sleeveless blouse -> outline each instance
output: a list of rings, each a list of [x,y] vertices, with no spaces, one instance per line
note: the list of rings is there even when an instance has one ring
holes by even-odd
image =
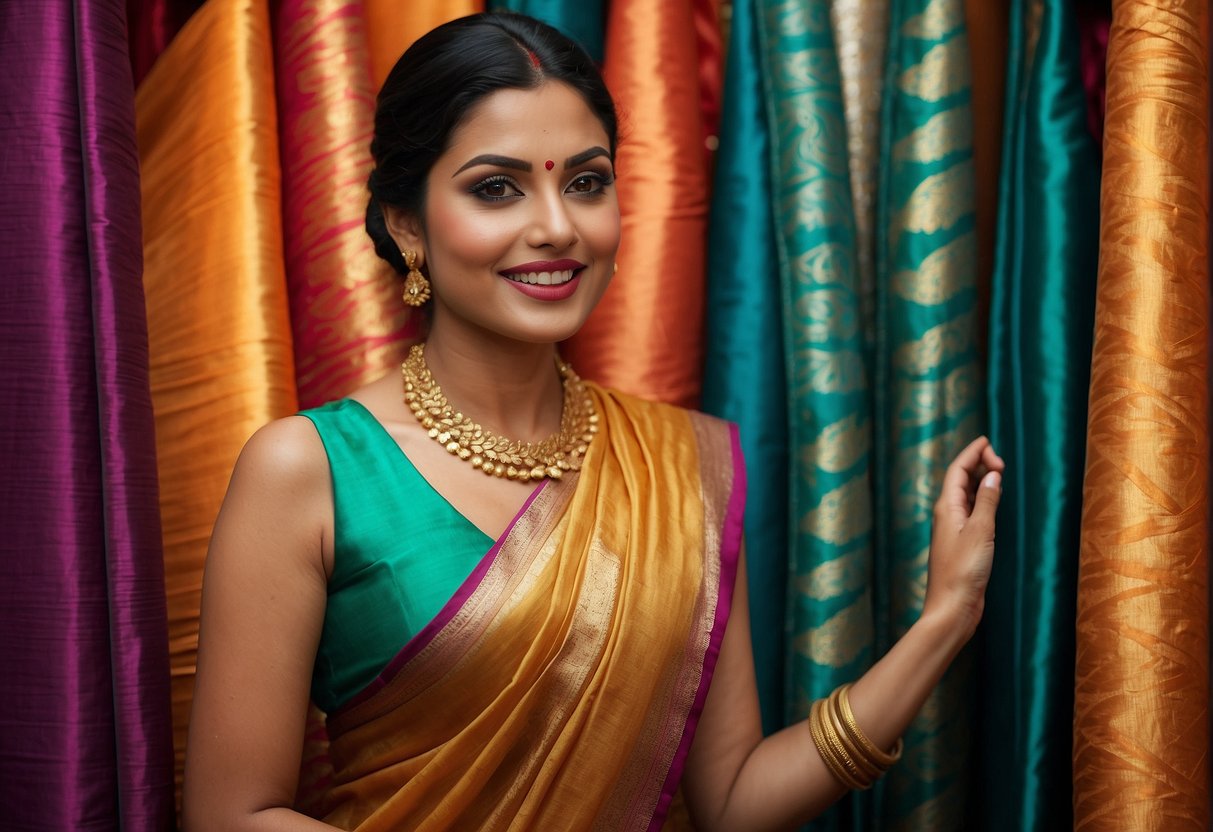
[[[313,674],[312,698],[322,710],[331,713],[370,684],[413,636],[436,616],[495,542],[460,513],[424,479],[383,426],[362,404],[348,398],[299,413],[312,421],[325,447],[331,472],[334,516],[334,569],[328,584],[327,607]]]

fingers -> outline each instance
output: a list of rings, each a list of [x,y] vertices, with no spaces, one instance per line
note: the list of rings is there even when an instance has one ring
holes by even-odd
[[[969,518],[969,523],[976,523],[992,532],[995,522],[995,516],[1001,496],[1001,473],[997,471],[991,471],[984,476],[977,490],[972,513]]]
[[[981,436],[974,440],[956,456],[946,471],[941,489],[940,502],[952,512],[961,512],[958,520],[968,516],[972,497],[972,488],[989,466],[984,464],[988,454],[991,460],[1001,461],[993,452],[987,437]]]

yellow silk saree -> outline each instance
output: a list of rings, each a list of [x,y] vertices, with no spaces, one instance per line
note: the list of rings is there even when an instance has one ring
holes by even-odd
[[[542,485],[436,618],[404,647],[373,684],[327,719],[328,746],[321,771],[314,764],[301,778],[300,808],[340,828],[366,832],[412,830],[600,829],[613,831],[659,829],[669,809],[708,689],[729,612],[741,533],[744,476],[735,428],[709,416],[646,402],[591,386],[601,425],[579,474]]]

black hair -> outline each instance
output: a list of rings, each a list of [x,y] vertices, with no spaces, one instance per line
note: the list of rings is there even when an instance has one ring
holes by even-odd
[[[366,230],[374,242],[376,252],[402,274],[407,272],[403,257],[387,230],[382,205],[394,206],[422,220],[426,178],[470,108],[486,96],[501,89],[534,89],[549,79],[564,83],[580,94],[606,131],[613,160],[617,141],[617,120],[613,101],[594,62],[578,44],[549,25],[524,15],[509,13],[483,13],[457,19],[437,27],[416,41],[395,64],[378,95],[371,148],[374,165],[368,180],[370,195],[366,217]]]

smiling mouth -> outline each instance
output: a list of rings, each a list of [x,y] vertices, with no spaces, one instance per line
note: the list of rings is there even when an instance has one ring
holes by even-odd
[[[503,274],[506,278],[512,281],[534,285],[561,285],[571,281],[579,269],[569,269],[565,270],[519,273],[513,274]]]

